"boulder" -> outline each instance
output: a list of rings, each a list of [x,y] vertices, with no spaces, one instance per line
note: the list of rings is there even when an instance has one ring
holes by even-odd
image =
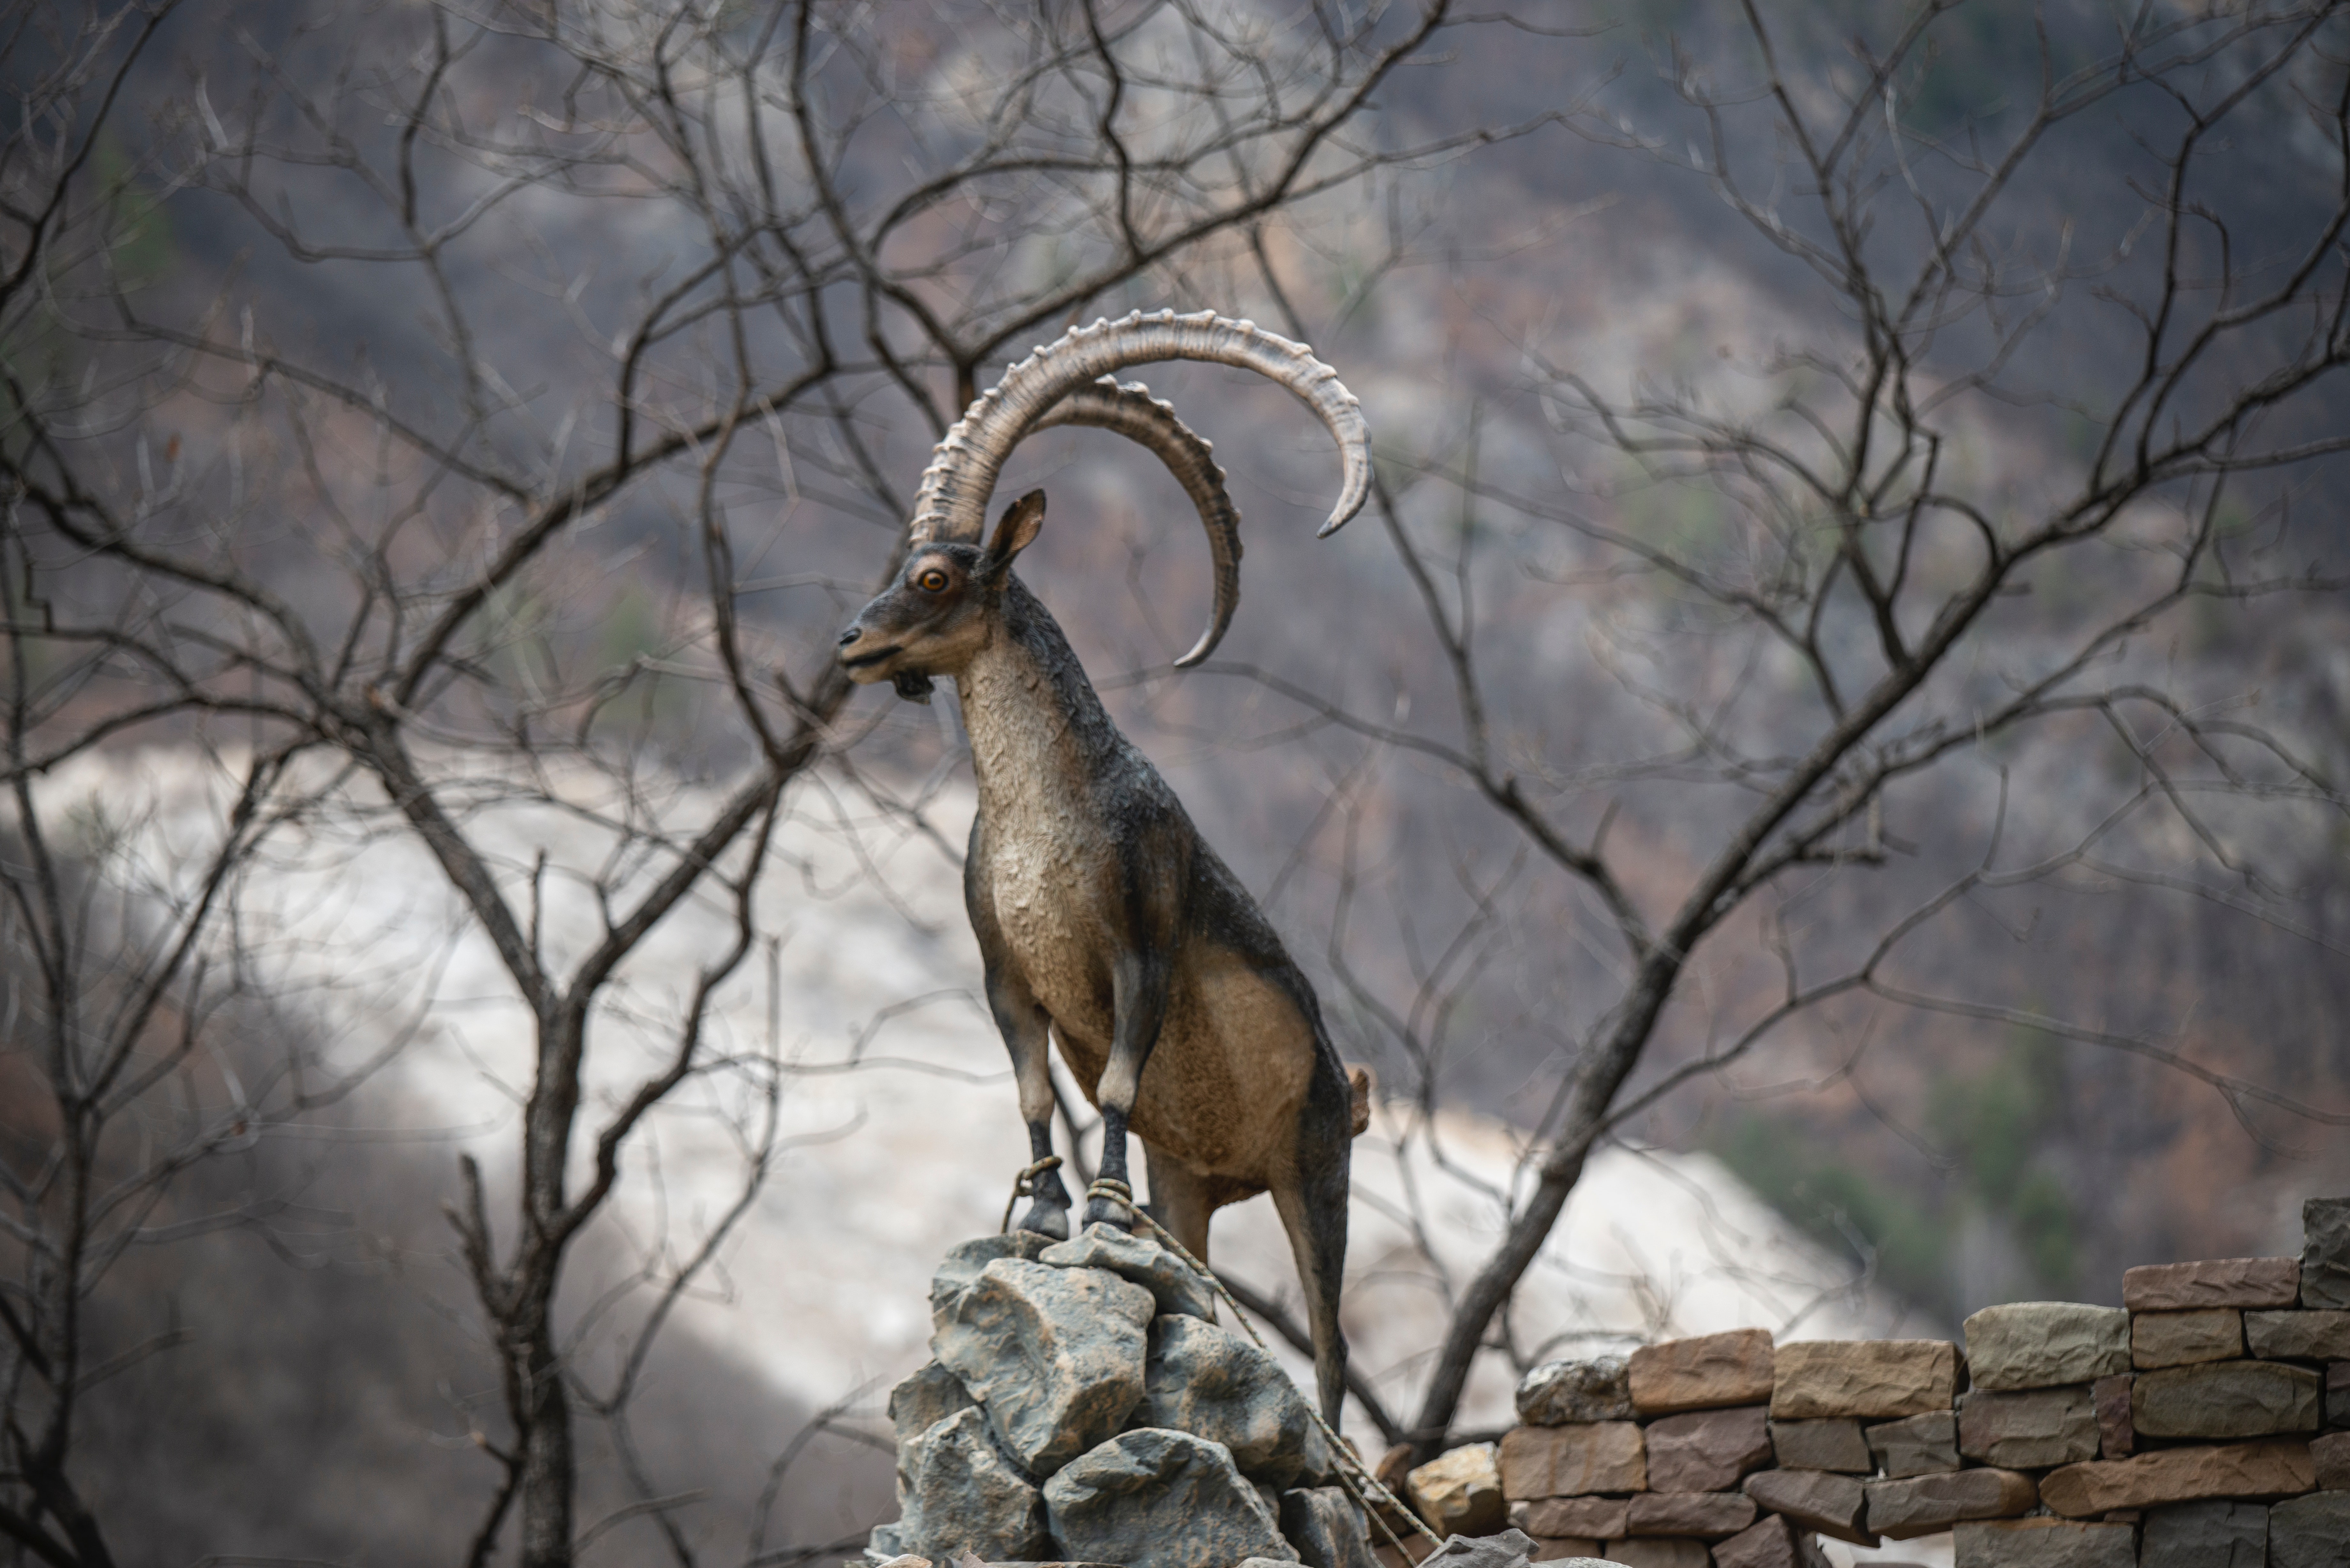
[[[1508,1523],[1537,1538],[1576,1538],[1604,1541],[1621,1538],[1628,1533],[1626,1500],[1620,1498],[1565,1497],[1510,1504]]]
[[[2068,1303],[2019,1303],[1984,1308],[1965,1319],[1964,1330],[1971,1384],[1976,1389],[2013,1390],[2085,1383],[2130,1370],[2130,1315],[2122,1309]]]
[[[1770,1399],[1773,1384],[1773,1351],[1769,1332],[1752,1328],[1680,1339],[1637,1348],[1628,1360],[1627,1379],[1632,1406],[1641,1415],[1659,1415],[1695,1409],[1756,1404]]]
[[[1521,1421],[1530,1425],[1549,1426],[1630,1419],[1635,1413],[1630,1396],[1628,1362],[1621,1356],[1605,1356],[1582,1360],[1556,1360],[1538,1365],[1521,1380],[1515,1394],[1515,1406]]]
[[[1194,1316],[1169,1314],[1155,1318],[1149,1326],[1144,1396],[1127,1420],[1128,1427],[1180,1429],[1226,1446],[1244,1475],[1279,1487],[1328,1479],[1334,1460],[1303,1396],[1271,1354],[1211,1323]]]
[[[1769,1424],[1769,1437],[1774,1460],[1778,1468],[1827,1470],[1863,1475],[1874,1473],[1877,1464],[1860,1422],[1847,1418],[1803,1421],[1776,1421]],[[1654,1435],[1650,1436],[1653,1470]]]
[[[2174,1312],[2139,1313],[2131,1317],[2131,1354],[2133,1365],[2139,1369],[2159,1368],[2239,1358],[2244,1355],[2244,1314],[2231,1308],[2214,1308]]]
[[[1279,1530],[1308,1568],[1376,1568],[1366,1520],[1360,1509],[1342,1487],[1293,1489],[1280,1494]]]
[[[2328,1362],[2350,1359],[2350,1311],[2311,1311],[2249,1312],[2243,1316],[2251,1355],[2260,1358]]]
[[[2279,1503],[2269,1511],[2267,1545],[2269,1568],[2338,1568],[2350,1563],[2350,1492],[2322,1491]]]
[[[951,1295],[931,1344],[937,1357],[985,1408],[994,1430],[1024,1467],[1045,1475],[1118,1432],[1144,1396],[1148,1328],[1155,1303],[1149,1292],[1104,1270],[1056,1268],[1008,1255],[987,1262],[975,1280]]]
[[[1864,1433],[1871,1454],[1888,1478],[1897,1479],[1958,1469],[1962,1462],[1958,1449],[1957,1413],[1944,1409],[1866,1427]]]
[[[1648,1424],[1645,1433],[1648,1487],[1654,1492],[1708,1492],[1733,1490],[1746,1474],[1772,1461],[1773,1449],[1762,1405],[1738,1408],[1691,1412],[1662,1417]]]
[[[1619,1493],[1644,1490],[1648,1487],[1642,1429],[1630,1421],[1552,1428],[1519,1427],[1507,1431],[1500,1444],[1496,1459],[1505,1501],[1513,1501],[1607,1492]]]
[[[2254,1309],[2292,1307],[2298,1302],[2301,1267],[2299,1259],[2282,1257],[2205,1261],[2141,1266],[2124,1272],[2123,1303],[2131,1312],[2174,1311],[2210,1308]]]
[[[1792,1528],[1785,1519],[1774,1514],[1765,1516],[1739,1534],[1713,1544],[1711,1555],[1715,1568],[1827,1568],[1827,1560],[1809,1532]]]
[[[2142,1529],[2139,1568],[2266,1568],[2269,1507],[2257,1503],[2211,1501],[2154,1509],[2147,1514]]]
[[[1878,1540],[1865,1528],[1866,1496],[1862,1482],[1848,1477],[1820,1471],[1763,1470],[1746,1478],[1742,1490],[1761,1507],[1796,1524],[1856,1544],[1875,1546]]]
[[[931,1281],[930,1296],[934,1327],[943,1321],[953,1300],[976,1281],[988,1263],[1003,1257],[1034,1261],[1055,1243],[1052,1238],[1035,1232],[1016,1231],[1001,1235],[978,1238],[959,1244],[948,1251]]]
[[[1169,1249],[1146,1236],[1131,1234],[1100,1222],[1087,1226],[1076,1238],[1046,1247],[1036,1260],[1053,1267],[1105,1269],[1150,1291],[1161,1314],[1183,1315],[1214,1322],[1216,1298],[1212,1285]]]
[[[1648,1492],[1632,1496],[1627,1502],[1627,1527],[1631,1537],[1688,1537],[1711,1541],[1736,1534],[1752,1525],[1758,1515],[1755,1502],[1738,1492]]]
[[[1460,1446],[1407,1473],[1405,1493],[1416,1511],[1441,1534],[1482,1538],[1507,1528],[1507,1513],[1492,1443]]]
[[[2314,1469],[2306,1443],[2297,1440],[2275,1439],[2259,1442],[2162,1449],[2119,1460],[2092,1461],[2055,1469],[2040,1480],[2041,1501],[2054,1512],[2074,1519],[2165,1503],[2216,1499],[2255,1499],[2293,1496],[2314,1490]]]
[[[2135,1432],[2131,1415],[2134,1378],[2126,1375],[2098,1379],[2091,1387],[2100,1431],[2100,1457],[2108,1459],[2129,1458],[2135,1451]]]
[[[1960,1522],[1955,1529],[1954,1561],[1956,1568],[2136,1568],[2134,1531],[2128,1523],[2084,1523],[2043,1518],[2002,1521]]]
[[[1970,1469],[1896,1480],[1872,1480],[1864,1484],[1867,1501],[1866,1527],[1871,1532],[1899,1540],[1940,1532],[1960,1521],[2012,1518],[2029,1511],[2037,1503],[2037,1489],[2030,1477],[2006,1469]]]
[[[924,1366],[892,1387],[887,1407],[898,1446],[901,1449],[913,1437],[975,1403],[959,1379],[935,1360]]]
[[[2322,1379],[2314,1370],[2278,1363],[2238,1361],[2166,1369],[2138,1374],[2133,1388],[2132,1424],[2137,1437],[2238,1438],[2318,1430],[2320,1422]]]
[[[2333,1310],[2350,1309],[2350,1199],[2316,1199],[2303,1202],[2304,1243],[2299,1271],[2299,1304],[2306,1308]]]
[[[993,1442],[984,1411],[971,1406],[899,1447],[899,1468],[904,1492],[894,1542],[901,1550],[942,1561],[967,1547],[990,1562],[1033,1561],[1050,1552],[1045,1510],[1038,1490]]]
[[[2101,1437],[2091,1387],[2084,1385],[2067,1387],[2013,1391],[1974,1390],[1965,1396],[1959,1415],[1959,1450],[1965,1458],[2008,1469],[2042,1469],[2097,1459]]]
[[[1950,1408],[1957,1389],[1958,1358],[1956,1348],[1946,1341],[1800,1341],[1778,1346],[1775,1355],[1775,1384],[1770,1398],[1770,1415],[1777,1420],[1846,1417],[1882,1420]]]
[[[1042,1489],[1051,1532],[1066,1557],[1139,1568],[1228,1568],[1249,1556],[1295,1562],[1298,1554],[1281,1535],[1277,1519],[1222,1446],[1183,1432],[1147,1428],[1121,1433],[1065,1464]]]

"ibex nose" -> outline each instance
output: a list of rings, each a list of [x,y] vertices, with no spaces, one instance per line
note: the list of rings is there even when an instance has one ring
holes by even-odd
[[[862,633],[860,626],[852,624],[838,634],[836,644],[840,647],[846,647],[857,642],[861,637]]]

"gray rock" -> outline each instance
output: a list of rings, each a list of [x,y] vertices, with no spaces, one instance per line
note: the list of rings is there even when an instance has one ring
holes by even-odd
[[[893,1522],[876,1526],[869,1534],[862,1554],[868,1568],[877,1568],[905,1554],[902,1548],[899,1525]]]
[[[1522,1379],[1514,1396],[1520,1419],[1528,1425],[1553,1426],[1631,1419],[1634,1413],[1629,1389],[1627,1360],[1619,1356],[1605,1356],[1585,1360],[1557,1360],[1538,1365]]]
[[[974,1407],[939,1423],[899,1449],[899,1473],[906,1490],[896,1531],[899,1549],[941,1561],[967,1547],[990,1562],[1033,1561],[1049,1552],[1045,1514],[1038,1491],[993,1442],[984,1412]]]
[[[2266,1568],[2269,1508],[2264,1504],[2216,1501],[2155,1508],[2145,1517],[2141,1544],[2140,1568]]]
[[[1034,1232],[1015,1231],[1003,1235],[979,1238],[965,1241],[950,1250],[932,1276],[930,1295],[934,1328],[945,1320],[953,1299],[975,1282],[987,1264],[999,1258],[1017,1258],[1034,1261],[1054,1243],[1053,1239]]]
[[[2245,1324],[2251,1354],[2259,1358],[2327,1362],[2350,1357],[2350,1311],[2280,1311],[2246,1313]]]
[[[931,1342],[935,1355],[984,1407],[994,1430],[1023,1466],[1046,1475],[1119,1430],[1144,1394],[1148,1326],[1154,1303],[1149,1292],[1103,1270],[1055,1268],[1011,1256],[989,1261],[974,1282],[953,1295]]]
[[[1086,1227],[1078,1236],[1044,1249],[1036,1260],[1054,1267],[1105,1269],[1151,1291],[1161,1314],[1181,1314],[1213,1322],[1216,1298],[1211,1284],[1171,1251],[1147,1236],[1130,1234],[1099,1222]]]
[[[1270,1354],[1214,1324],[1191,1316],[1163,1315],[1150,1324],[1144,1397],[1128,1417],[1128,1426],[1185,1431],[1226,1447],[1243,1474],[1281,1488],[1304,1478],[1317,1480],[1329,1475],[1332,1458],[1302,1394]]]
[[[1053,1476],[1043,1490],[1052,1534],[1066,1556],[1139,1568],[1228,1568],[1250,1556],[1297,1562],[1295,1551],[1282,1538],[1277,1521],[1222,1446],[1183,1432],[1155,1428],[1124,1432],[1072,1460]]]
[[[1955,1568],[2135,1568],[2135,1532],[2128,1523],[2091,1523],[2043,1518],[1991,1522],[1961,1522],[1955,1527]]]
[[[975,1403],[958,1377],[933,1360],[892,1387],[887,1406],[899,1449],[923,1431]]]
[[[1423,1562],[1423,1568],[1437,1563],[1442,1568],[1528,1568],[1536,1543],[1522,1532],[1511,1527],[1491,1535],[1471,1536],[1454,1533]]]
[[[1866,1427],[1865,1434],[1869,1449],[1888,1479],[1899,1479],[1960,1469],[1956,1412],[1941,1410]]]
[[[1866,1475],[1874,1472],[1877,1464],[1860,1422],[1850,1418],[1771,1422],[1768,1434],[1777,1467]],[[1652,1472],[1656,1467],[1654,1431],[1650,1436]]]
[[[1984,1308],[1967,1318],[1964,1324],[1968,1363],[1973,1387],[2012,1391],[2091,1382],[2095,1378],[2131,1371],[2130,1319],[2126,1310],[2069,1303],[2019,1303]]]
[[[1279,1530],[1308,1568],[1377,1568],[1367,1522],[1360,1509],[1342,1487],[1294,1489],[1280,1494]]]
[[[1967,1395],[1958,1414],[1960,1452],[1968,1459],[2008,1469],[2043,1469],[2097,1459],[2101,1432],[2091,1386],[2075,1386],[2020,1391],[1973,1390]]]
[[[2303,1203],[2304,1243],[2301,1264],[2299,1297],[2302,1307],[2316,1309],[2350,1309],[2350,1199],[2313,1199]]]
[[[2138,1374],[2133,1387],[2132,1426],[2139,1437],[2232,1438],[2317,1430],[2319,1424],[2322,1379],[2314,1370],[2280,1363],[2238,1361],[2174,1368]]]
[[[2271,1568],[2338,1568],[2350,1563],[2350,1492],[2328,1491],[2312,1493],[2276,1504],[2269,1510],[2268,1562]]]

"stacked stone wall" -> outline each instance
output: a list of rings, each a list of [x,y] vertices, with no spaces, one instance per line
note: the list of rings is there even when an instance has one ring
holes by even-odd
[[[1441,1528],[1499,1513],[1536,1541],[1535,1561],[1591,1558],[1643,1568],[1801,1568],[1824,1563],[1819,1536],[1870,1545],[1952,1532],[1957,1568],[2350,1568],[2350,1199],[2305,1204],[2303,1255],[2153,1265],[2126,1272],[2121,1307],[2034,1302],[1987,1308],[1966,1320],[1964,1349],[1942,1341],[1773,1342],[1756,1329],[1645,1345],[1626,1356],[1548,1364],[1529,1374],[1516,1395],[1521,1423],[1488,1449],[1460,1450],[1408,1476],[1413,1503]]]

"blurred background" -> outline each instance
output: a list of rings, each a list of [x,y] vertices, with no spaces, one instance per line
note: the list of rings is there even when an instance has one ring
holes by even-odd
[[[828,1561],[892,1512],[886,1391],[926,1355],[928,1273],[954,1241],[993,1231],[1026,1147],[958,893],[972,797],[957,706],[845,685],[831,638],[892,571],[926,454],[971,397],[1067,327],[1134,310],[1211,308],[1309,343],[1363,401],[1378,465],[1372,505],[1317,543],[1336,474],[1326,431],[1275,386],[1201,364],[1130,369],[1216,446],[1247,541],[1238,618],[1205,666],[1173,669],[1208,614],[1208,556],[1182,491],[1139,448],[1066,429],[1026,441],[1000,489],[1053,498],[1020,573],[1315,984],[1341,1055],[1374,1070],[1379,1112],[1357,1147],[1347,1310],[1365,1449],[1491,1435],[1519,1373],[1544,1357],[1752,1323],[1791,1337],[1954,1334],[1966,1313],[2012,1299],[2115,1302],[2130,1264],[2296,1251],[2302,1199],[2350,1185],[2344,557],[2350,14],[2335,4],[2155,5],[1320,4],[147,4],[10,7],[0,224],[7,801],[0,1056],[2,1534],[16,1562]],[[1296,1285],[1267,1202],[1221,1217],[1214,1260],[1294,1336]],[[1066,1075],[1059,1139],[1086,1172],[1099,1133]]]

